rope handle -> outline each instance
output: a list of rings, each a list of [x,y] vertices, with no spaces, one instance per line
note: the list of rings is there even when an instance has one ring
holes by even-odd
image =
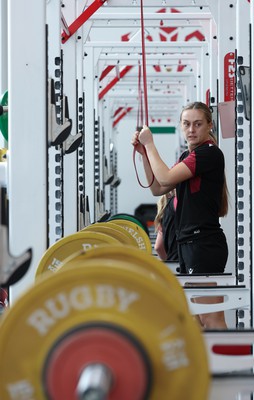
[[[136,175],[139,185],[143,188],[147,188],[151,187],[153,183],[155,178],[153,172],[152,175],[152,180],[150,184],[147,185],[149,186],[144,186],[141,182],[139,178],[139,176],[137,171],[136,162],[135,157],[136,159],[136,149],[134,145],[133,154],[133,162]],[[150,166],[150,164],[145,147],[143,145],[144,152],[144,156],[146,157],[149,164]],[[151,170],[152,172],[152,169]]]

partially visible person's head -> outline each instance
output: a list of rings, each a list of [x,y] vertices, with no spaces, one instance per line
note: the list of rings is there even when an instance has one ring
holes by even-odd
[[[168,198],[167,194],[163,194],[159,199],[157,203],[157,213],[154,221],[155,229],[156,230],[158,229],[158,225],[161,224],[162,218],[163,218],[164,210],[167,204]]]
[[[158,225],[161,224],[165,208],[167,205],[169,198],[174,197],[175,195],[175,189],[165,194],[160,197],[157,203],[157,213],[154,222],[155,230],[159,229],[158,228]]]

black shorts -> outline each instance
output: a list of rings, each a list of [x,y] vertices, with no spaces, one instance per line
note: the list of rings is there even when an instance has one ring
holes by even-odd
[[[180,269],[180,273],[223,273],[227,262],[228,256],[228,248],[225,236],[223,232],[222,232],[215,235],[211,235],[184,243],[179,244],[178,247]]]

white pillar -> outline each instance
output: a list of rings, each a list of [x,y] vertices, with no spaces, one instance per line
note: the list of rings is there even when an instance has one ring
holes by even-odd
[[[3,94],[7,89],[8,91],[8,55],[7,44],[8,40],[7,33],[7,0],[2,0],[0,3],[0,61],[1,59],[0,66],[0,98],[1,98]],[[5,146],[5,142],[4,138],[1,133],[0,136],[0,147],[4,147]]]
[[[219,1],[218,14],[218,79],[218,99],[219,103],[231,100],[234,101],[235,99],[234,75],[235,71],[234,61],[236,44],[236,0],[225,0]],[[229,249],[229,256],[226,268],[226,272],[235,272],[235,266],[236,262],[235,257],[235,234],[236,230],[235,221],[235,138],[223,138],[221,130],[219,130],[219,145],[225,156],[225,167],[228,187],[230,195],[230,209],[227,217],[222,219],[221,223],[227,238]],[[209,1],[213,4],[213,0]]]
[[[34,273],[40,259],[46,248],[47,225],[46,169],[46,51],[45,28],[45,0],[26,0],[21,2],[17,0],[12,0],[8,5],[8,19],[9,29],[8,33],[9,71],[8,83],[9,93],[9,153],[8,157],[9,181],[8,193],[9,197],[9,216],[10,252],[17,257],[29,248],[33,250],[33,256],[29,271],[21,281],[11,288],[11,300],[27,287],[34,279]],[[22,20],[22,34],[20,24]]]
[[[64,200],[64,236],[77,232],[77,202],[78,198],[77,193],[77,151],[64,155]],[[71,135],[75,135],[78,133],[76,128],[77,118],[76,120],[77,104],[76,81],[76,74],[77,70],[76,65],[76,49],[77,41],[82,39],[77,39],[79,35],[79,32],[76,33],[66,43],[62,45],[63,55],[63,81],[64,95],[66,95],[68,99],[69,111],[70,117],[72,120],[72,128]],[[77,17],[76,8],[76,4],[75,0],[68,0],[64,2],[65,6],[63,10],[65,17],[70,25]]]

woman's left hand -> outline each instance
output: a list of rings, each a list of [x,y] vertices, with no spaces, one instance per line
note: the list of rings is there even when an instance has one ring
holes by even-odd
[[[139,140],[144,146],[148,144],[149,143],[153,142],[153,137],[151,131],[148,127],[149,126],[143,125],[143,127],[139,134]]]

